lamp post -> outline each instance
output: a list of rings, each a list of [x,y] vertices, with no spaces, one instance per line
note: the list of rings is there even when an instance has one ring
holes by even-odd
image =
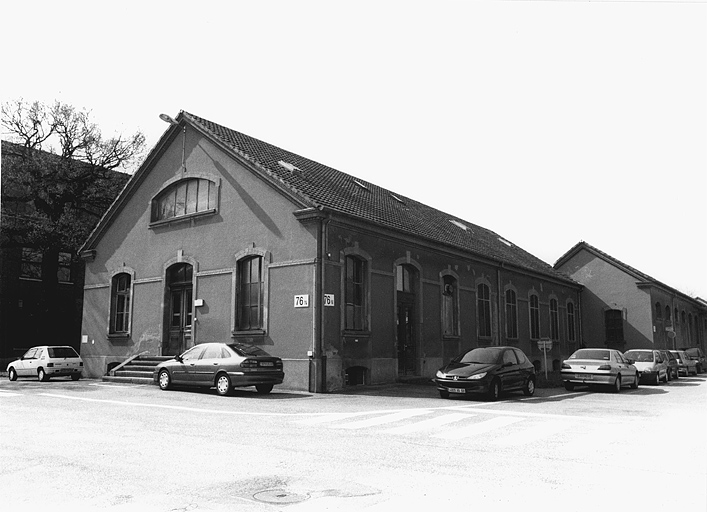
[[[182,173],[186,173],[187,171],[185,157],[186,129],[186,124],[185,122],[182,132],[183,136],[182,153]],[[159,116],[160,119],[165,122],[174,126],[178,126],[180,124],[176,120],[167,114],[161,113]]]

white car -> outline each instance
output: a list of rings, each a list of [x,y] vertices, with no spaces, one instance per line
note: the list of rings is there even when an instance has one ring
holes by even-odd
[[[624,357],[629,360],[632,360],[634,365],[639,372],[640,379],[651,384],[658,385],[661,381],[667,383],[669,379],[669,369],[660,351],[649,349],[633,349],[624,353]]]
[[[35,377],[41,382],[47,381],[50,377],[63,376],[70,376],[72,380],[78,380],[82,377],[83,362],[77,352],[70,346],[39,346],[31,348],[20,358],[8,364],[7,371],[9,380],[14,381],[19,377]]]
[[[614,392],[619,392],[622,386],[629,384],[633,390],[639,386],[639,373],[635,366],[623,356],[621,352],[615,349],[593,348],[578,349],[566,360],[562,364],[561,371],[562,379],[567,390],[573,390],[576,385],[603,385],[610,386]]]

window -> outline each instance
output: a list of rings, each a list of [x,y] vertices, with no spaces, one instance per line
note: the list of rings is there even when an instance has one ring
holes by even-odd
[[[624,340],[623,331],[623,312],[620,310],[607,310],[605,313],[605,320],[606,336],[607,342],[621,342]]]
[[[409,293],[413,293],[413,285],[412,276],[413,274],[410,268],[406,265],[398,265],[396,272],[396,287],[397,291]]]
[[[58,269],[57,273],[59,282],[71,283],[71,269],[72,257],[70,253],[60,252],[58,256]]]
[[[492,337],[491,324],[491,311],[490,290],[488,285],[482,283],[477,286],[477,299],[478,325],[479,337]]]
[[[658,320],[662,319],[662,308],[660,303],[658,302],[656,302],[655,307],[655,315]]]
[[[511,350],[505,350],[503,354],[503,361],[502,361],[504,365],[508,363],[515,365],[519,363],[518,362],[514,352]]]
[[[459,334],[458,330],[457,307],[457,284],[456,279],[452,276],[446,275],[443,279],[442,302],[443,334],[449,336],[456,336]]]
[[[506,336],[510,339],[518,339],[517,314],[517,296],[515,291],[511,289],[507,289],[505,294],[506,308]]]
[[[559,323],[558,304],[557,299],[551,297],[550,302],[550,335],[551,339],[555,340],[559,340]]]
[[[262,261],[262,257],[258,256],[238,261],[238,275],[239,291],[237,300],[238,306],[238,310],[237,329],[242,331],[263,329],[263,294],[264,288],[263,284]]]
[[[665,315],[665,320],[668,322],[670,322],[671,318],[671,311],[669,306],[666,306]]]
[[[43,255],[41,251],[34,249],[25,247],[22,248],[21,265],[21,276],[25,278],[37,279],[41,279],[42,275],[42,265]]]
[[[353,256],[347,256],[345,262],[345,324],[344,328],[347,330],[365,330],[366,326],[365,317],[365,282],[366,262],[360,258]]]
[[[110,334],[127,334],[130,329],[131,282],[131,278],[130,274],[124,273],[119,273],[112,278],[111,291]]]
[[[540,339],[540,321],[539,300],[538,296],[533,293],[530,297],[529,305],[530,311],[530,331],[531,339]]]
[[[575,307],[573,302],[567,302],[567,319],[568,341],[576,341],[575,324]]]
[[[155,222],[199,213],[215,211],[217,200],[217,187],[215,183],[209,180],[200,178],[189,178],[177,182],[169,186],[153,199],[151,221]]]
[[[205,349],[201,359],[218,359],[223,358],[223,350],[221,345],[208,345]]]

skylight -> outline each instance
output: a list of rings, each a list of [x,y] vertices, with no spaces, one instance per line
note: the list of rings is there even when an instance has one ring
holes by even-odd
[[[356,185],[357,185],[365,190],[369,190],[367,186],[359,181],[357,180],[353,180]]]
[[[402,199],[395,195],[391,193],[390,196],[392,198],[396,201],[404,205],[405,205],[405,203]]]
[[[468,226],[467,226],[461,222],[456,220],[450,220],[451,223],[467,232],[468,228],[469,230]]]
[[[282,160],[278,161],[278,163],[280,166],[290,171],[290,172],[301,171],[301,169],[290,163]]]
[[[498,240],[506,245],[510,247],[512,247],[512,243],[505,239],[501,237],[498,237]]]

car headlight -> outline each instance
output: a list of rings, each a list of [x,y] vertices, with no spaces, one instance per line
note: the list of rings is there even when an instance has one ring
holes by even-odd
[[[437,371],[436,376],[436,378],[438,378],[442,379],[446,377],[446,374],[444,373],[440,370],[441,371]]]
[[[483,372],[481,373],[475,374],[468,377],[466,378],[469,380],[476,380],[484,378],[487,374],[487,372]]]
[[[642,373],[652,373],[653,371],[653,369],[649,368],[647,368],[643,370]]]

